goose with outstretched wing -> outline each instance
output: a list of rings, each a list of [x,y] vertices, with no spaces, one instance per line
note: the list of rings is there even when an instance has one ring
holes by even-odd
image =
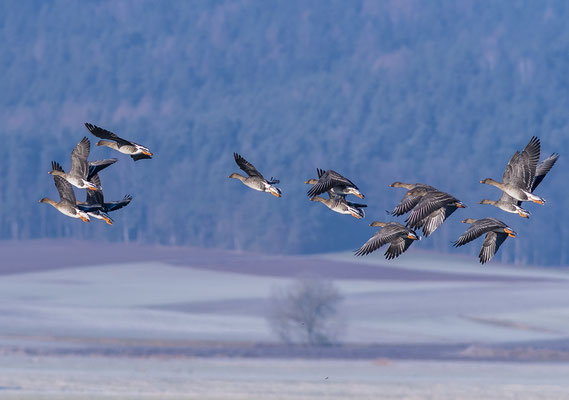
[[[516,237],[516,233],[506,224],[498,219],[492,218],[475,219],[467,218],[461,222],[472,225],[452,244],[456,247],[459,247],[468,243],[485,234],[485,238],[479,255],[480,264],[484,264],[492,259],[504,241],[509,237]]]
[[[332,170],[325,171],[321,169],[317,168],[318,180],[308,192],[307,195],[311,197],[321,194],[330,190],[340,195],[345,195],[352,194],[362,199],[364,198],[364,196],[355,184],[340,174]]]
[[[345,195],[336,194],[334,191],[330,190],[327,193],[329,197],[328,199],[317,195],[310,198],[311,202],[312,201],[320,202],[333,211],[342,214],[351,215],[355,218],[360,219],[365,217],[365,213],[363,209],[368,205],[355,203],[347,201]],[[317,180],[312,178],[306,181],[304,183],[313,185],[317,183]]]
[[[125,139],[121,138],[112,132],[89,123],[85,123],[86,128],[95,136],[103,140],[98,141],[95,145],[108,147],[130,156],[135,161],[143,159],[151,159],[153,154],[147,147]]]
[[[484,204],[496,206],[502,210],[511,213],[516,213],[524,218],[529,218],[531,214],[525,209],[521,207],[522,203],[521,201],[517,200],[505,192],[502,192],[501,198],[497,201],[486,199],[481,200],[478,204]],[[541,162],[537,165],[534,179],[530,189],[532,193],[542,181],[560,156],[556,153],[553,154]],[[503,182],[516,182],[511,175],[515,170],[511,168],[507,168],[504,174]]]
[[[543,205],[546,200],[532,193],[537,173],[537,167],[540,156],[540,140],[534,136],[530,140],[521,153],[517,151],[511,158],[507,165],[501,183],[491,178],[483,179],[480,183],[491,185],[498,188],[513,198],[518,201],[531,201]]]
[[[239,168],[245,172],[248,176],[244,176],[237,173],[232,173],[228,178],[238,179],[245,185],[255,190],[269,193],[277,197],[281,197],[282,193],[280,189],[275,186],[281,181],[272,178],[269,180],[265,179],[261,173],[250,163],[237,153],[234,153],[234,158]]]
[[[386,259],[393,259],[397,257],[407,250],[412,243],[420,238],[414,231],[396,222],[391,222],[387,223],[378,221],[374,221],[369,225],[375,227],[381,227],[361,248],[355,251],[355,256],[361,256],[369,254],[386,244],[390,244],[385,253],[384,254]]]

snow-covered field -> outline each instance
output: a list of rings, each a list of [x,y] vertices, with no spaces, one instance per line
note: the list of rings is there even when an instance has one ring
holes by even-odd
[[[177,257],[163,261],[152,259],[76,266],[67,259],[65,268],[36,268],[20,274],[3,264],[8,273],[0,275],[0,399],[97,398],[280,399],[352,398],[412,399],[429,398],[444,399],[569,398],[569,272],[558,269],[522,268],[492,264],[483,267],[468,259],[413,252],[387,265],[380,256],[355,259],[346,253],[322,256],[265,258],[244,254],[185,254],[180,250]],[[293,276],[286,276],[287,262],[297,274],[303,264],[330,274],[345,297],[341,312],[344,347],[330,349],[318,356],[297,348],[292,356],[283,345],[264,355],[265,349],[277,343],[265,320],[267,301],[274,287],[289,283]],[[211,265],[204,261],[218,256]],[[266,261],[266,270],[257,264]],[[353,268],[355,277],[346,272]]]
[[[189,340],[260,341],[275,341],[265,319],[267,300],[274,287],[288,283],[288,278],[259,276],[175,266],[157,262],[146,262],[59,269],[47,271],[3,276],[0,281],[0,345],[8,337],[51,337]],[[433,343],[482,342],[486,343],[557,339],[569,337],[569,275],[564,272],[544,271],[542,276],[538,276],[539,271],[524,271],[526,279],[515,281],[448,281],[334,280],[345,296],[341,317],[346,328],[343,341],[353,343]],[[510,273],[512,278],[520,278],[515,270],[485,267],[477,273]]]
[[[469,362],[429,362],[378,360],[357,361],[329,360],[224,359],[210,358],[172,359],[135,359],[96,357],[40,357],[2,356],[3,367],[0,382],[0,399],[111,399],[132,400],[136,399],[265,400],[281,399],[285,400],[394,399],[480,400],[529,399],[569,399],[569,364],[520,364]]]

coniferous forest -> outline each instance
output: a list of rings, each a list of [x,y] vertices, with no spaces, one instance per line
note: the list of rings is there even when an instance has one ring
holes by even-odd
[[[501,247],[497,261],[555,266],[569,264],[569,169],[569,4],[561,0],[525,2],[463,1],[259,1],[237,0],[174,2],[149,1],[95,2],[23,0],[16,5],[0,1],[1,54],[0,59],[0,239],[69,238],[182,245],[277,253],[310,253],[355,250],[373,234],[372,220],[394,220],[384,210],[392,210],[406,192],[387,186],[395,181],[428,183],[457,197],[469,207],[452,215],[432,236],[415,244],[413,248],[476,255],[480,244],[454,250],[450,243],[465,230],[462,218],[498,217],[514,228],[518,235]],[[96,140],[82,125],[87,121],[152,148],[154,159],[136,161],[105,148],[92,146],[90,160],[117,157],[119,161],[100,174],[106,200],[118,200],[131,193],[133,203],[113,215],[113,227],[96,220],[88,224],[60,216],[54,209],[37,203],[41,197],[58,197],[51,177],[47,174],[53,159],[69,169],[71,149],[86,135],[94,145]],[[500,180],[511,154],[522,149],[534,134],[541,139],[542,159],[557,151],[561,158],[536,192],[547,200],[546,205],[529,204],[530,220],[476,203],[484,198],[498,200],[500,190],[478,183],[487,176]],[[354,181],[366,196],[366,218],[361,220],[330,212],[325,206],[307,201],[305,180],[316,177],[316,168],[333,169]],[[282,198],[252,191],[227,176],[238,171],[232,152],[240,153],[267,177],[281,179]],[[79,200],[84,200],[84,191],[75,190]]]

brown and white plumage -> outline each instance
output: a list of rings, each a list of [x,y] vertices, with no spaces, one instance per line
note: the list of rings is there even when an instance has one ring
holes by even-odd
[[[498,188],[513,198],[519,201],[531,201],[540,204],[544,204],[545,200],[538,196],[532,193],[537,174],[537,167],[540,156],[540,141],[537,137],[533,136],[520,154],[517,150],[511,158],[507,165],[503,175],[502,182],[498,182],[491,178],[480,181],[480,183],[488,184]],[[549,169],[553,166],[550,164]],[[547,165],[542,168],[546,169]],[[543,178],[542,176],[538,184]]]
[[[522,202],[514,198],[507,193],[503,191],[499,200],[497,201],[486,199],[481,200],[478,204],[484,204],[493,205],[509,213],[516,213],[522,217],[529,218],[531,214],[530,212],[521,207]],[[554,165],[559,157],[558,153],[554,153],[538,164],[535,170],[533,181],[530,185],[524,183],[524,187],[529,188],[530,192],[534,191],[542,181]],[[519,179],[513,179],[512,174],[516,171],[512,168],[507,168],[502,179],[504,183],[518,182],[522,181]]]
[[[501,245],[508,236],[516,237],[516,233],[506,224],[498,219],[492,218],[475,219],[467,218],[461,222],[471,224],[471,225],[453,244],[456,248],[470,242],[484,234],[486,234],[479,256],[480,263],[483,264],[489,261],[496,253]]]
[[[76,206],[76,198],[71,184],[62,176],[55,174],[53,174],[54,183],[58,191],[61,200],[57,202],[46,197],[41,199],[39,203],[46,203],[51,205],[63,214],[72,218],[77,218],[82,220],[85,222],[90,222],[89,218],[87,214]],[[56,162],[52,162],[52,170],[62,172],[64,172],[60,165]]]
[[[325,171],[321,169],[317,168],[318,180],[314,186],[306,193],[310,197],[318,195],[331,190],[337,194],[344,195],[352,194],[363,199],[364,195],[359,190],[355,184],[340,174],[332,170]]]
[[[390,244],[388,248],[384,254],[386,259],[393,259],[405,252],[414,241],[420,239],[414,231],[396,222],[392,222],[386,223],[378,221],[374,221],[369,226],[377,226],[381,227],[361,248],[355,251],[355,256],[361,256],[366,255],[376,250],[386,244]]]
[[[356,218],[359,219],[366,217],[363,208],[367,207],[367,205],[350,202],[346,200],[346,196],[337,194],[333,190],[327,191],[328,197],[327,199],[323,197],[317,195],[310,198],[311,201],[321,202],[323,204],[333,211],[342,214],[351,215]],[[317,183],[317,179],[309,179],[304,183],[313,185]]]
[[[240,180],[242,183],[251,188],[258,191],[267,192],[277,197],[281,197],[282,195],[281,190],[274,185],[279,183],[280,181],[273,178],[270,180],[266,180],[260,172],[250,163],[237,153],[234,153],[234,158],[237,165],[248,175],[246,177],[237,173],[233,173],[228,177]]]
[[[133,160],[137,161],[141,159],[151,159],[153,154],[147,147],[125,139],[121,138],[112,132],[89,123],[85,123],[86,128],[95,136],[102,139],[95,145],[100,146],[105,146],[113,149],[125,154],[130,155]]]
[[[90,142],[88,138],[84,137],[75,147],[71,154],[71,166],[68,173],[63,172],[63,170],[52,169],[49,173],[55,176],[60,176],[72,185],[80,189],[98,190],[97,186],[87,180],[89,169],[88,158],[90,151]]]

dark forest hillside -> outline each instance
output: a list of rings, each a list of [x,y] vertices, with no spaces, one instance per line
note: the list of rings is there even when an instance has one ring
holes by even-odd
[[[413,247],[478,254],[481,242],[456,251],[449,244],[467,227],[459,221],[467,217],[498,216],[517,230],[518,237],[505,243],[496,259],[515,263],[562,265],[569,264],[569,201],[567,159],[569,155],[569,8],[565,1],[521,2],[443,1],[294,1],[270,2],[241,0],[180,2],[136,1],[113,2],[34,1],[0,2],[0,31],[1,35],[0,80],[0,238],[74,237],[239,249],[276,253],[304,253],[357,249],[375,230],[367,226],[373,219],[384,219],[405,192],[387,187],[395,180],[428,183],[451,193],[470,207],[456,212],[435,234]],[[88,225],[59,215],[53,208],[37,203],[41,197],[58,197],[48,170],[53,159],[69,168],[69,153],[84,135],[97,142],[82,125],[86,120],[150,147],[156,157],[134,163],[130,158],[99,147],[92,147],[91,158],[119,157],[119,162],[100,174],[106,199],[118,200],[128,193],[135,197],[130,206],[114,214],[114,227],[95,220]],[[529,221],[476,203],[483,198],[498,199],[499,190],[477,183],[487,177],[500,178],[512,153],[523,148],[533,134],[542,139],[542,158],[558,151],[562,157],[537,191],[548,200],[546,206],[527,205],[533,216]],[[363,221],[337,214],[307,200],[305,180],[316,175],[316,167],[335,170],[351,178],[366,195],[367,215]],[[238,169],[232,158],[236,150],[267,176],[280,178],[283,198],[255,192],[226,177]],[[81,201],[86,193],[75,191]]]

